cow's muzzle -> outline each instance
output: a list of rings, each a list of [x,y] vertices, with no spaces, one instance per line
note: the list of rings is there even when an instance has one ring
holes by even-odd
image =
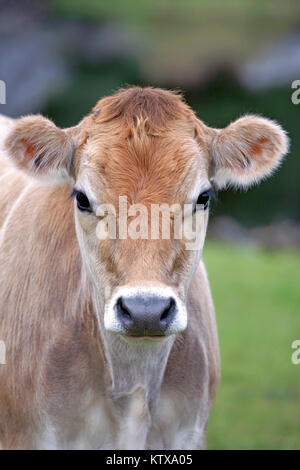
[[[150,294],[143,295],[139,294],[133,296],[121,296],[116,300],[115,309],[116,315],[126,334],[133,336],[161,336],[165,335],[173,320],[177,310],[176,300],[172,297],[166,297]]]

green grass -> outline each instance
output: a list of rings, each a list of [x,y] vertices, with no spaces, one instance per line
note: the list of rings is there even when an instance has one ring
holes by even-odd
[[[291,344],[293,340],[300,339],[300,291],[299,287],[300,271],[300,254],[291,252],[271,253],[217,244],[209,242],[205,249],[204,256],[209,276],[216,309],[221,351],[222,377],[208,427],[208,449],[300,449],[300,365],[293,365],[291,361]]]

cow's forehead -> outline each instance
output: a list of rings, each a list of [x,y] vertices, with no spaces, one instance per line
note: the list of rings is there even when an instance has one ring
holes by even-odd
[[[122,90],[115,95],[100,100],[95,107],[93,113],[89,118],[87,128],[87,138],[81,154],[81,165],[95,192],[98,182],[103,192],[103,185],[111,195],[125,195],[134,202],[166,202],[174,199],[174,193],[180,198],[194,183],[196,177],[203,178],[207,177],[208,163],[207,152],[205,152],[205,143],[199,145],[199,137],[195,140],[195,126],[196,118],[193,112],[183,101],[179,95],[168,91],[148,88],[143,89],[137,88]]]
[[[179,124],[171,126],[163,135],[152,135],[146,132],[147,121],[143,121],[138,128],[133,127],[127,128],[123,126],[121,131],[116,131],[117,123],[104,124],[95,132],[89,136],[84,151],[82,165],[87,175],[91,175],[91,184],[97,185],[98,180],[100,185],[116,195],[125,195],[134,202],[166,202],[174,198],[174,194],[180,195],[186,193],[194,183],[195,179],[207,176],[208,163],[205,152],[198,145],[191,132]]]

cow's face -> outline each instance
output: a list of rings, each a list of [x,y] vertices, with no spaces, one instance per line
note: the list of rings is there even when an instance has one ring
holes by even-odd
[[[268,174],[276,167],[287,148],[287,140],[281,128],[269,120],[253,116],[242,118],[222,130],[207,128],[176,95],[162,90],[134,88],[122,91],[99,102],[92,113],[75,128],[63,131],[41,117],[27,117],[19,121],[7,140],[8,150],[19,166],[41,175],[55,174],[72,179],[76,228],[83,259],[101,306],[100,322],[107,330],[127,336],[149,336],[162,337],[184,330],[187,324],[186,298],[189,286],[201,256],[208,219],[210,197],[214,186],[221,188],[228,184],[247,186]]]
[[[164,131],[153,136],[148,120],[141,118],[126,125],[122,119],[101,122],[101,111],[80,152],[74,188],[76,227],[80,244],[91,278],[104,302],[104,324],[108,330],[131,335],[167,335],[185,329],[187,322],[185,303],[187,289],[198,263],[204,240],[208,216],[210,195],[212,191],[212,184],[209,177],[209,158],[206,145],[199,145],[195,138],[195,130],[192,121],[167,122]],[[188,230],[192,223],[197,224],[197,230]]]

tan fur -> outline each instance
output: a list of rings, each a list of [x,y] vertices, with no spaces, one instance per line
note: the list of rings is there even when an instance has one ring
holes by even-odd
[[[21,119],[17,122],[9,136],[6,146],[8,152],[12,157],[17,166],[23,171],[36,172],[40,176],[47,171],[49,175],[57,169],[63,176],[67,175],[70,169],[72,161],[74,144],[69,134],[58,128],[48,119],[41,116],[28,116]]]
[[[141,202],[148,207],[152,203],[184,204],[195,186],[205,189],[212,174],[221,187],[229,182],[244,185],[258,179],[275,168],[286,148],[285,134],[278,126],[262,118],[248,116],[222,130],[210,129],[198,120],[178,94],[156,89],[134,87],[100,100],[92,112],[73,129],[61,130],[45,118],[31,116],[15,121],[0,118],[0,133],[3,137],[0,149],[1,204],[0,219],[0,338],[7,346],[7,365],[0,365],[0,442],[4,448],[149,448],[201,448],[205,446],[205,431],[219,376],[219,352],[213,305],[204,266],[194,253],[186,251],[182,240],[97,240],[93,236],[98,219],[95,215],[79,213],[70,197],[73,184],[86,184],[98,203],[117,203],[119,195],[126,195],[130,203]],[[103,328],[104,307],[116,290],[123,286],[135,286],[147,283],[173,288],[188,308],[188,325],[186,331],[166,339],[164,343],[125,343]],[[41,184],[40,179],[48,176],[66,180],[62,186]],[[2,148],[7,133],[6,152]],[[15,168],[8,163],[8,155]]]
[[[220,188],[228,185],[247,187],[270,175],[279,165],[283,157],[288,152],[288,140],[286,135],[278,124],[268,119],[257,116],[244,116],[222,130],[215,130],[210,146],[211,153],[215,168],[215,180]]]

